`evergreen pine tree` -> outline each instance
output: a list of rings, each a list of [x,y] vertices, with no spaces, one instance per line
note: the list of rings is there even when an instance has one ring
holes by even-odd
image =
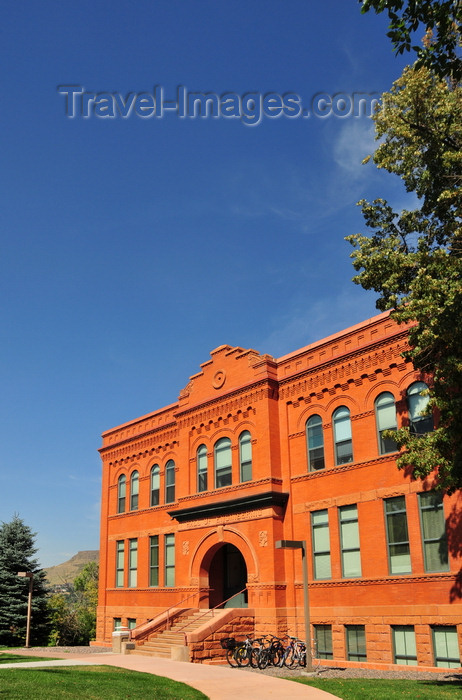
[[[47,593],[45,587],[45,572],[40,569],[35,555],[37,551],[35,545],[35,535],[16,513],[10,523],[0,523],[0,645],[17,646],[25,644],[29,585],[29,579],[18,577],[18,572],[33,572],[33,584],[30,641],[31,645],[46,644],[48,640],[49,628],[47,601]]]

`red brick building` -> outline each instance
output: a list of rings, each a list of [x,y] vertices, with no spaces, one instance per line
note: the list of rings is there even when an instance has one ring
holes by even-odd
[[[239,347],[219,346],[188,382],[175,403],[104,433],[100,451],[103,463],[100,590],[97,642],[109,642],[116,626],[137,627],[171,607],[208,609],[224,603],[228,628],[235,609],[243,629],[304,634],[302,559],[300,551],[275,548],[276,540],[307,540],[311,633],[320,657],[344,663],[391,664],[450,667],[460,666],[461,607],[459,495],[442,498],[431,489],[431,482],[412,481],[409,475],[396,469],[396,446],[382,435],[385,429],[410,424],[417,433],[432,430],[432,418],[420,415],[427,399],[421,393],[426,380],[400,355],[406,347],[407,331],[383,314],[278,359]],[[193,658],[205,661],[215,655],[200,652]],[[218,639],[220,630],[215,628],[208,641]]]

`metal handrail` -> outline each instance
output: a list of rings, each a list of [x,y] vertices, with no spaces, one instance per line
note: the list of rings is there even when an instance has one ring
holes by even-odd
[[[133,634],[136,630],[145,626],[150,622],[154,622],[157,618],[161,617],[162,619],[167,613],[166,630],[170,629],[170,616],[169,614],[172,609],[176,608],[191,598],[206,591],[211,590],[208,588],[204,588],[195,591],[185,598],[176,603],[157,615],[156,617],[141,624],[129,631],[129,639],[131,640]],[[159,620],[159,624],[163,621]]]
[[[236,596],[242,593],[247,590],[247,587],[243,587],[245,588],[234,594],[224,601],[221,602],[212,608],[207,610],[194,621],[196,622],[206,615],[212,612],[212,617],[215,610],[222,606]],[[186,628],[187,628],[189,623],[175,631],[179,633]],[[185,647],[187,644],[187,633],[183,631]]]

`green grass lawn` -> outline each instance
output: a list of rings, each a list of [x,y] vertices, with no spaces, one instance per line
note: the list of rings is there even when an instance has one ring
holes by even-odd
[[[100,700],[158,700],[208,700],[203,693],[182,683],[154,675],[104,666],[89,666],[83,667],[42,668],[38,669],[12,669],[0,670],[0,700],[23,700],[28,697],[37,700],[73,699]]]
[[[334,679],[303,679],[297,678],[292,680],[321,689],[345,700],[390,700],[407,698],[409,700],[445,700],[462,696],[462,681],[449,682],[434,680],[429,680],[416,681],[412,680]]]
[[[0,664],[11,663],[18,663],[32,661],[43,661],[45,657],[25,656],[12,653],[0,652]],[[52,657],[46,657],[46,660],[50,660]]]

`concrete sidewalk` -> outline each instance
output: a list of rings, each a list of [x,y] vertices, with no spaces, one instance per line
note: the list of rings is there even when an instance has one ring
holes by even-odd
[[[284,700],[327,700],[337,697],[318,689],[283,679],[225,666],[216,666],[179,662],[165,659],[143,656],[115,654],[110,652],[105,653],[78,655],[70,654],[60,660],[48,660],[10,664],[0,664],[0,670],[7,669],[17,670],[30,668],[97,665],[108,665],[161,676],[185,683],[201,691],[211,700],[269,700],[273,699]]]

